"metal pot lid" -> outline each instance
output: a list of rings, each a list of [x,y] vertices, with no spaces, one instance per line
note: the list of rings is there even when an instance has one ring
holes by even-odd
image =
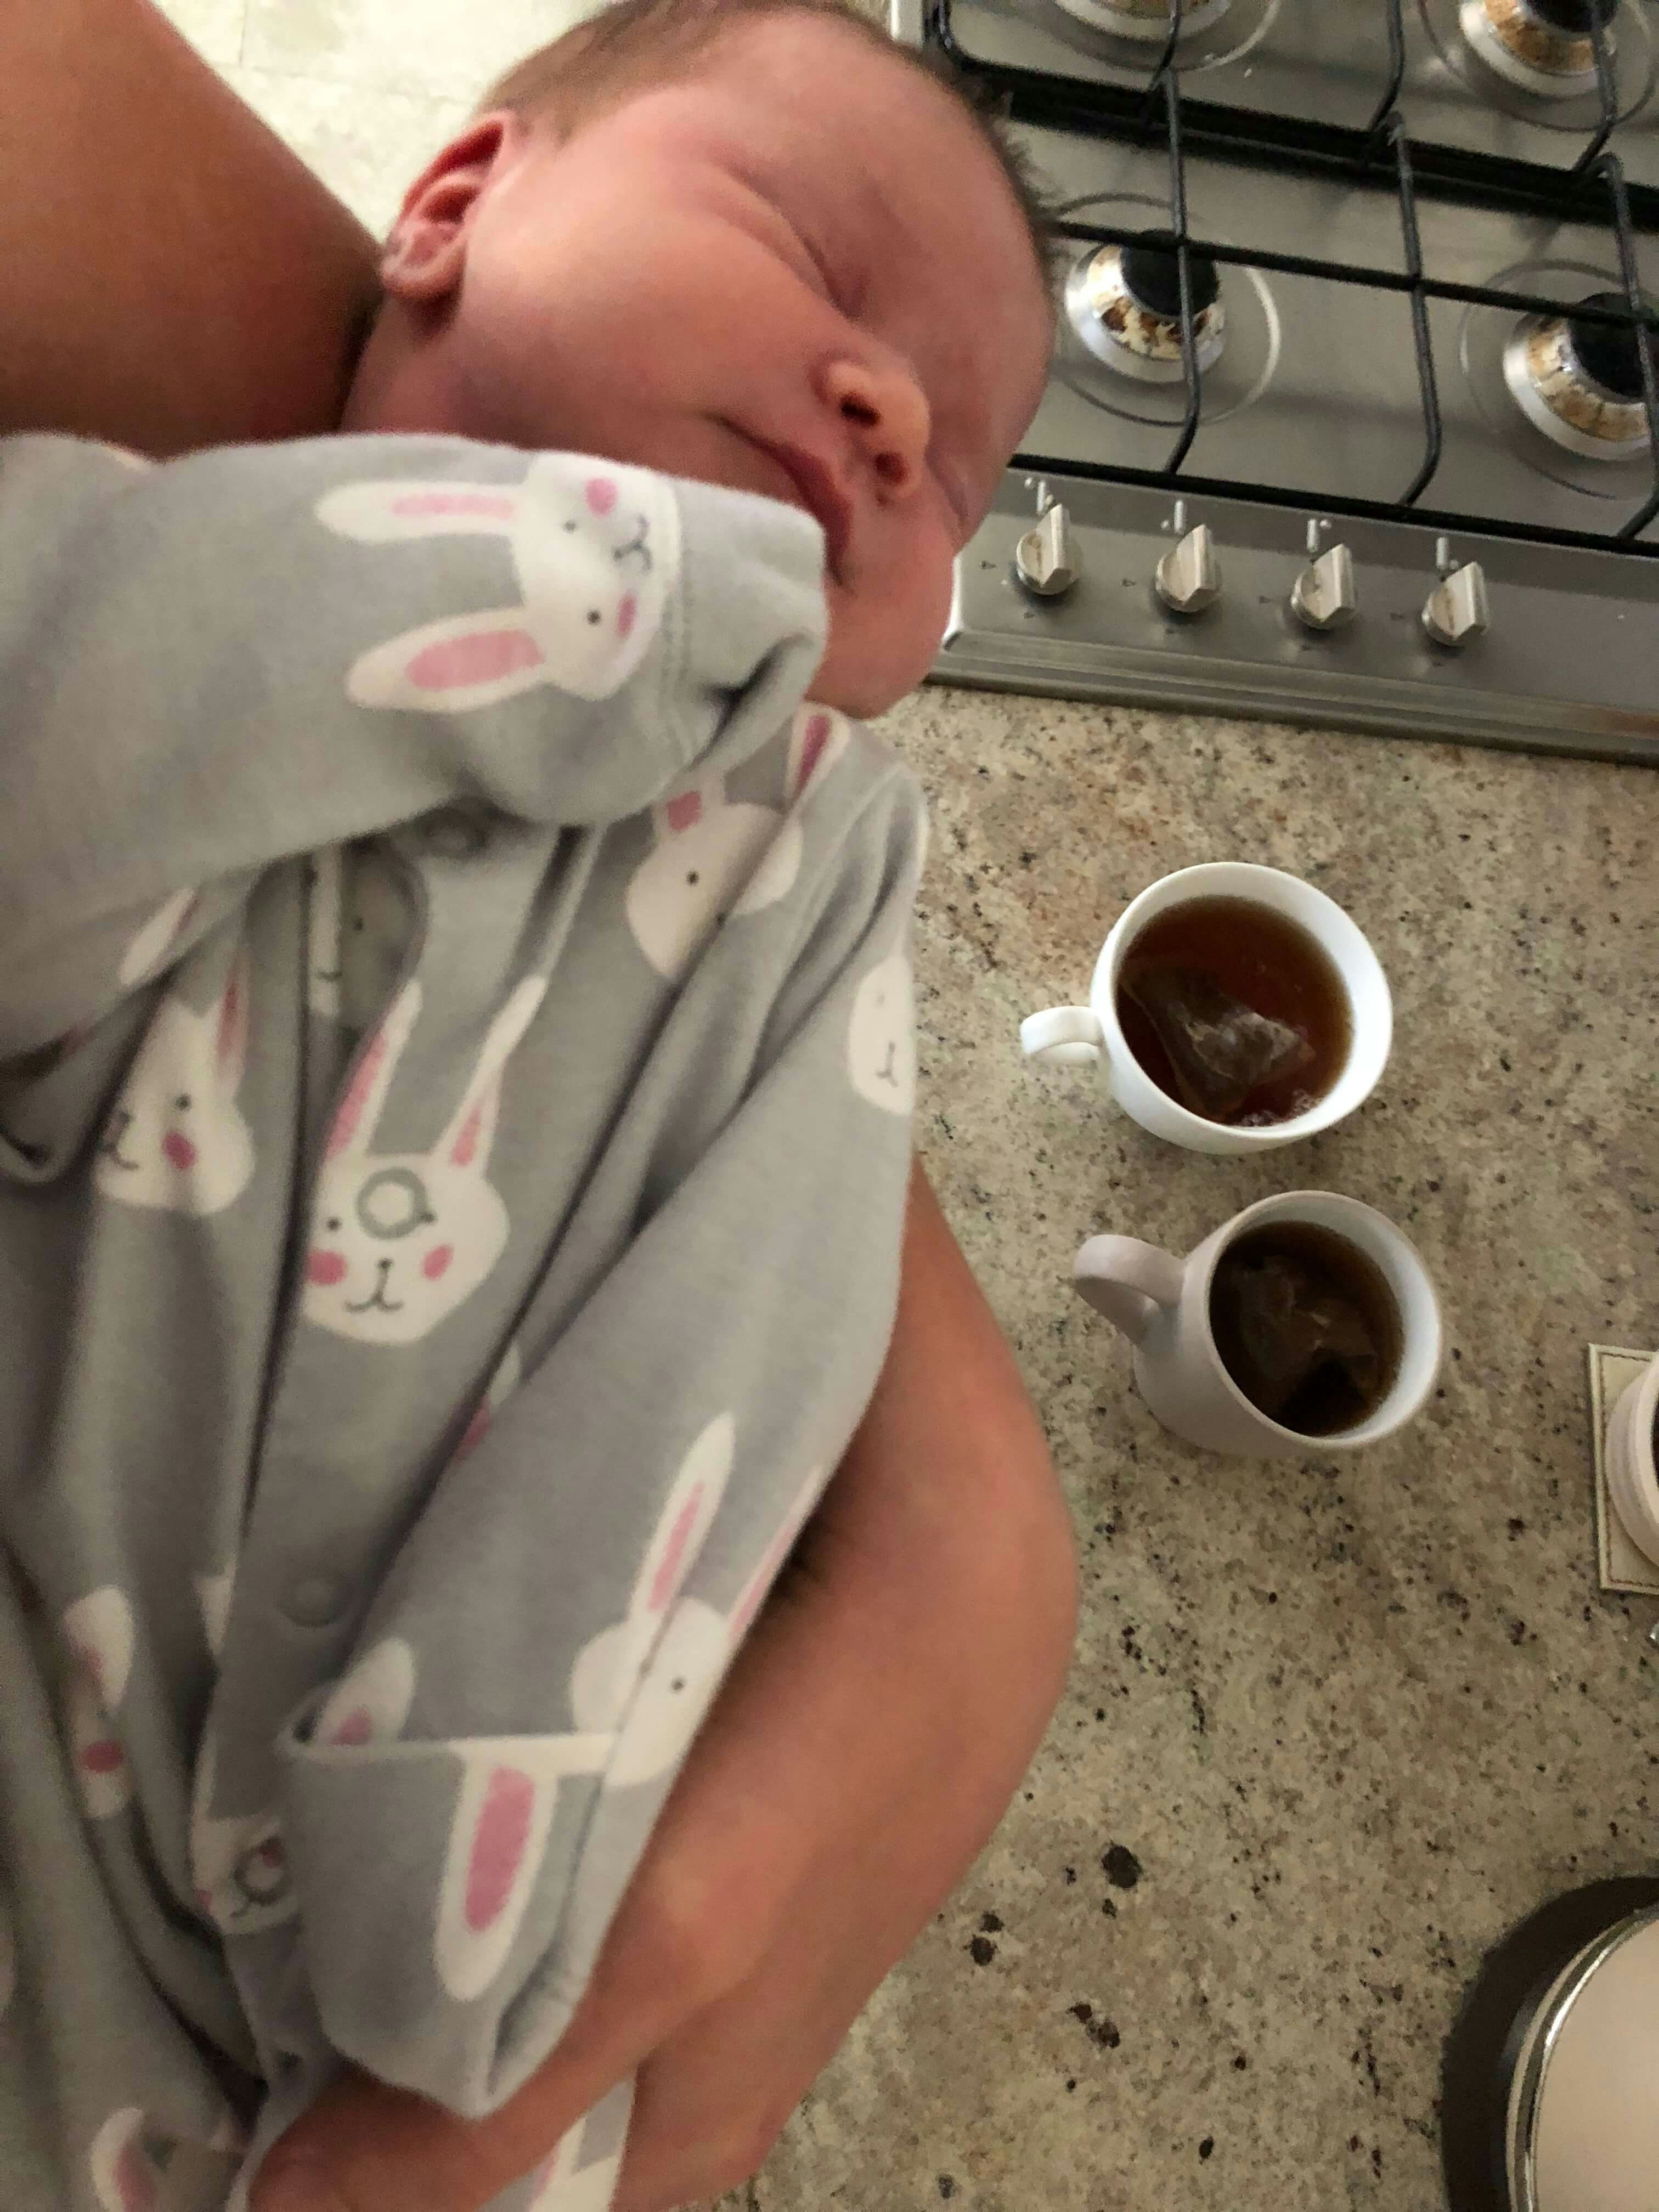
[[[1517,2212],[1650,2212],[1659,2199],[1659,1912],[1657,1905],[1623,1920],[1579,1954],[1559,1978],[1536,2013],[1516,2064],[1510,2103],[1509,2145],[1511,2186]]]

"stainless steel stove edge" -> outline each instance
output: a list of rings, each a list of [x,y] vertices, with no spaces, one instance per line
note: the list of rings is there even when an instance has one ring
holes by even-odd
[[[1103,648],[1082,653],[1036,650],[1022,661],[1000,648],[975,652],[975,641],[965,633],[942,652],[927,679],[934,684],[1279,723],[1371,735],[1448,740],[1500,749],[1659,768],[1659,720],[1630,729],[1610,711],[1590,709],[1581,717],[1565,702],[1516,701],[1498,694],[1462,694],[1454,702],[1425,701],[1413,686],[1374,681],[1264,687],[1256,671],[1204,658],[1176,664],[1168,655],[1109,655]]]
[[[1036,512],[1033,479],[1011,469],[996,507],[959,560],[951,623],[932,675],[939,683],[1418,737],[1659,767],[1659,559],[1355,518],[1187,492],[1182,526],[1211,526],[1221,564],[1222,597],[1203,615],[1186,623],[1158,605],[1151,577],[1174,537],[1176,494],[1148,486],[1044,478],[1046,492],[1066,504],[1080,580],[1057,600],[1036,599],[1014,580],[1012,551]],[[1361,606],[1348,628],[1325,636],[1309,632],[1290,611],[1290,593],[1310,544],[1350,546]],[[1443,652],[1424,635],[1420,611],[1444,564],[1479,562],[1491,605],[1491,629],[1461,652]]]

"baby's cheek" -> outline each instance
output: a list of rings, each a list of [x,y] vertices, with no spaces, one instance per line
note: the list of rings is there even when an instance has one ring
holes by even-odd
[[[308,1254],[306,1271],[307,1282],[324,1288],[337,1285],[344,1278],[348,1271],[346,1260],[340,1253],[317,1247]]]

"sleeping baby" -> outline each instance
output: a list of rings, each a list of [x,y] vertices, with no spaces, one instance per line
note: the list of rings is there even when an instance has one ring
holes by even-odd
[[[204,2212],[240,2202],[264,2151],[348,2061],[468,2114],[499,2105],[557,2043],[682,1759],[733,1653],[855,1428],[882,1363],[894,1310],[915,1074],[908,932],[923,823],[913,781],[861,726],[923,676],[946,619],[952,567],[1037,404],[1051,337],[1041,218],[1012,158],[960,94],[831,0],[628,0],[520,67],[407,194],[339,438],[204,453],[161,465],[68,438],[0,443],[8,803],[0,816],[0,2191],[9,2212]],[[624,2084],[497,2203],[502,2212],[599,2212],[610,2203],[629,2117]]]

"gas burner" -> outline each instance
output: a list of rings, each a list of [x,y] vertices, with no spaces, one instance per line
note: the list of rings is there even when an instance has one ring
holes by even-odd
[[[1148,43],[1161,42],[1168,39],[1171,16],[1170,0],[1057,0],[1066,12],[1092,27],[1128,39]],[[1183,40],[1209,28],[1226,14],[1233,0],[1192,0],[1182,9],[1181,33]]]
[[[1627,461],[1646,454],[1650,443],[1644,405],[1638,343],[1634,328],[1570,316],[1524,318],[1510,339],[1502,356],[1504,379],[1517,404],[1534,428],[1565,450],[1594,461]],[[1614,310],[1626,305],[1623,293],[1603,289],[1585,295],[1581,306]]]
[[[1471,49],[1487,67],[1510,85],[1539,99],[1563,100],[1578,98],[1597,89],[1592,22],[1601,26],[1609,68],[1616,48],[1613,24],[1620,0],[1460,0],[1459,25]]]
[[[1184,380],[1179,268],[1172,233],[1152,233],[1135,246],[1103,246],[1075,263],[1065,288],[1066,313],[1071,326],[1091,356],[1120,374],[1143,383],[1176,384]],[[1189,266],[1194,355],[1200,374],[1219,361],[1225,341],[1226,316],[1215,264],[1205,255],[1191,254]]]

